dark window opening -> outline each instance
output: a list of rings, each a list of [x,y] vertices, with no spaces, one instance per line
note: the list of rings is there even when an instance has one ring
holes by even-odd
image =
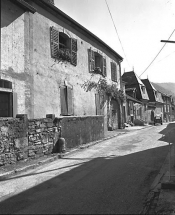
[[[141,86],[142,91],[145,95],[145,87],[143,86]]]
[[[59,49],[70,49],[70,38],[65,34],[61,32],[59,34]]]
[[[12,111],[13,109],[13,98],[12,93],[8,92],[0,92],[0,117],[12,117],[13,115]]]
[[[95,68],[100,68],[102,71],[102,56],[96,52],[94,53],[95,55]]]
[[[94,73],[97,74],[103,75],[105,78],[106,74],[106,58],[102,56],[102,55],[97,52],[92,51],[94,50],[89,49],[88,52],[89,50],[88,54],[89,52],[89,71]]]

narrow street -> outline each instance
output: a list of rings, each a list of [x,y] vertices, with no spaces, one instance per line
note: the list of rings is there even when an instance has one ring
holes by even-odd
[[[125,134],[100,143],[89,148],[81,150],[62,159],[57,160],[49,164],[40,167],[36,169],[27,171],[10,177],[0,182],[0,213],[14,214],[12,213],[23,214],[84,214],[136,214],[140,212],[150,187],[159,171],[168,153],[168,143],[159,140],[163,135],[159,133],[168,125],[164,125],[150,127]]]

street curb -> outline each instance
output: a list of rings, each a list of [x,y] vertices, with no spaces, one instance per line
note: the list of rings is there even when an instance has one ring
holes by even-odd
[[[167,163],[169,156],[169,152],[168,152],[166,157],[162,165],[158,174],[155,178],[150,188],[145,201],[146,203],[146,204],[140,212],[139,214],[144,214],[142,215],[148,214],[151,209],[151,205],[154,205],[155,207],[155,209],[158,201],[158,197],[155,201],[155,196],[159,196],[160,192],[161,192],[162,186],[161,180],[165,175],[167,171]],[[156,200],[156,204],[155,202]]]
[[[90,147],[99,143],[113,138],[124,134],[128,133],[130,132],[120,132],[122,133],[118,133],[112,136],[106,137],[100,140],[95,141],[88,143],[84,145],[80,145],[79,147],[73,149],[68,152],[64,153],[65,154],[57,153],[56,155],[52,155],[52,157],[48,158],[45,159],[45,160],[37,162],[37,163],[22,167],[17,169],[11,170],[11,171],[0,174],[0,181],[4,179],[5,177],[18,173],[23,172],[30,169],[34,169],[39,166],[42,165],[49,163],[61,158],[66,157],[73,154],[74,153],[83,149],[89,148]],[[152,126],[146,126],[145,127],[138,129],[136,129],[133,131],[140,130],[147,128]]]

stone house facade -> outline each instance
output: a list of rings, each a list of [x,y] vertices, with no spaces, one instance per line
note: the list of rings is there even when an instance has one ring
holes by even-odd
[[[0,98],[3,102],[0,107],[4,111],[0,117],[14,117],[18,114],[27,114],[29,119],[42,118],[47,114],[55,114],[56,117],[63,116],[87,116],[104,115],[104,128],[106,132],[110,122],[115,129],[120,127],[122,122],[122,102],[119,100],[111,99],[109,105],[107,105],[107,95],[98,95],[95,90],[87,92],[81,87],[86,80],[92,79],[98,81],[100,77],[104,77],[108,82],[116,85],[118,89],[122,89],[121,82],[121,67],[122,57],[100,39],[60,10],[54,6],[54,1],[40,0],[18,0],[14,1],[8,0],[2,0],[1,31],[1,49]]]

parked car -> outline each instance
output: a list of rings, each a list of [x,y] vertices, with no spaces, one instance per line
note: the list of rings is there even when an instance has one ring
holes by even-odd
[[[154,126],[156,123],[160,123],[162,125],[163,124],[162,121],[162,117],[160,115],[156,115],[154,118]]]

